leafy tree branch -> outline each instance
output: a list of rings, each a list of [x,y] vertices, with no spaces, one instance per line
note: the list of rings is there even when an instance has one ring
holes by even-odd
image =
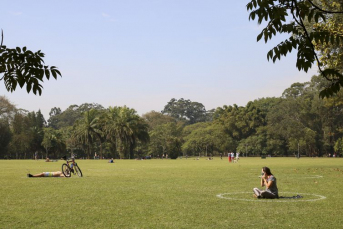
[[[321,76],[330,82],[330,85],[321,91],[320,97],[329,97],[338,92],[343,85],[343,76],[341,70],[329,65],[321,63],[321,60],[326,58],[319,58],[318,51],[318,44],[323,44],[332,49],[336,46],[340,46],[343,42],[343,35],[342,31],[334,31],[327,29],[323,26],[327,20],[336,20],[343,17],[343,10],[337,10],[334,11],[326,8],[330,8],[329,5],[334,8],[338,6],[342,9],[343,1],[339,0],[333,1],[321,0],[323,7],[310,0],[252,0],[247,5],[247,10],[250,11],[249,20],[256,20],[260,24],[264,21],[268,22],[266,26],[257,37],[257,41],[261,40],[263,36],[266,43],[274,36],[278,33],[280,34],[285,33],[290,34],[290,37],[276,46],[267,53],[267,59],[275,61],[288,54],[294,49],[298,49],[296,67],[300,70],[308,71],[316,61]],[[322,52],[321,55],[327,55],[326,59],[330,59],[330,55]],[[288,16],[292,17],[292,21],[286,22]],[[334,14],[339,16],[333,18]]]
[[[3,35],[3,30],[2,35],[0,49],[0,81],[4,81],[5,86],[7,90],[11,92],[15,91],[18,85],[22,88],[25,86],[28,93],[32,92],[41,95],[43,86],[41,84],[45,77],[48,81],[51,76],[56,79],[58,75],[61,76],[61,74],[57,67],[44,65],[44,59],[45,54],[40,51],[35,52],[29,51],[26,47],[7,48],[3,43],[4,38]]]

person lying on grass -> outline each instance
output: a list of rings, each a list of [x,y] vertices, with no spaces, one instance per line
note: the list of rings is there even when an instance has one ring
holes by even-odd
[[[31,174],[27,174],[27,177],[65,177],[63,173],[61,171],[57,171],[55,172],[45,172],[33,175]]]
[[[268,167],[263,167],[262,170],[261,182],[261,186],[264,187],[265,185],[266,189],[265,190],[261,190],[257,188],[255,188],[253,189],[254,195],[254,197],[259,198],[265,198],[270,199],[279,198],[278,194],[278,190],[277,186],[276,179],[273,175]]]

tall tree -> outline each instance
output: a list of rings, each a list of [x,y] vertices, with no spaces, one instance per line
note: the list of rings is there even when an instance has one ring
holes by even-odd
[[[62,132],[58,130],[56,130],[50,127],[47,127],[43,129],[44,133],[44,137],[42,143],[41,142],[42,146],[45,148],[46,157],[50,157],[57,158],[64,156],[65,156],[65,152],[66,148],[65,140]]]
[[[17,109],[15,105],[14,105],[4,96],[0,96],[0,157],[8,157],[8,147],[11,141],[12,137],[12,133],[10,128],[10,124],[13,120]]]
[[[214,115],[216,119],[213,121],[224,126],[226,133],[237,142],[245,138],[246,138],[255,133],[257,128],[261,126],[265,125],[265,116],[266,114],[255,105],[254,102],[249,102],[246,107],[240,107],[235,104],[232,106],[224,106],[223,108],[219,108],[218,107]]]
[[[236,147],[235,141],[225,132],[225,128],[217,123],[199,123],[187,126],[183,129],[184,136],[184,143],[182,147],[183,151],[188,155],[196,155],[202,153],[206,156],[210,155],[214,155],[216,153],[221,153],[229,151],[235,151]]]
[[[98,138],[98,135],[101,134],[101,129],[99,119],[99,113],[96,109],[91,109],[91,110],[84,112],[83,119],[80,119],[76,121],[76,136],[79,140],[80,142],[84,143],[87,147],[87,158],[90,158],[91,153],[92,145]]]
[[[100,111],[105,109],[101,105],[94,103],[84,103],[79,106],[74,104],[69,106],[66,110],[62,111],[60,108],[56,108],[56,107],[52,108],[50,112],[50,117],[48,121],[48,125],[56,129],[60,129],[60,128],[74,125],[75,121],[83,118],[83,114],[87,111],[89,111],[92,109]]]
[[[135,110],[125,106],[123,107],[109,107],[106,122],[104,128],[104,132],[108,139],[115,147],[119,153],[121,158],[133,158],[133,150],[136,145],[138,140],[144,142],[149,142],[148,126],[144,120],[136,114]]]
[[[151,131],[150,132],[150,136],[149,153],[155,156],[157,156],[168,155],[170,158],[175,159],[180,155],[182,151],[181,146],[181,134],[183,126],[181,123],[170,122],[168,123],[162,124],[157,126]]]
[[[4,119],[0,119],[0,156],[1,158],[8,157],[7,155],[8,153],[8,145],[9,145],[11,141],[12,135],[10,128],[10,126],[8,120]]]
[[[335,143],[334,150],[335,148],[335,152],[336,152],[341,155],[342,155],[343,151],[343,138],[339,138]]]
[[[0,96],[0,118],[4,119],[13,120],[15,114],[17,109],[15,105],[10,102],[5,96]]]
[[[290,88],[286,89],[283,94],[281,102],[268,113],[268,129],[270,134],[279,138],[287,142],[286,152],[291,153],[295,153],[299,150],[306,153],[308,155],[321,155],[325,150],[332,151],[328,148],[333,148],[333,140],[330,147],[326,147],[322,144],[325,133],[329,111],[325,105],[325,100],[320,99],[318,95],[318,85],[321,82],[315,82],[319,77],[313,77],[312,82],[298,83],[292,84]]]
[[[142,118],[146,121],[149,126],[149,130],[153,130],[154,129],[158,126],[162,124],[164,124],[174,122],[175,124],[176,120],[170,116],[162,114],[162,113],[154,111],[152,111],[143,115]]]
[[[10,151],[14,153],[15,153],[15,158],[17,159],[22,158],[26,159],[30,148],[33,136],[31,135],[30,130],[30,123],[28,118],[25,114],[17,112],[14,117],[12,124],[12,132],[13,130],[12,140],[10,144]]]
[[[202,122],[206,121],[206,110],[203,104],[197,102],[193,102],[189,100],[186,100],[182,98],[178,100],[177,100],[173,97],[164,108],[164,109],[161,114],[165,114],[170,116],[174,118],[179,121],[184,121],[189,124],[193,124],[198,122]]]
[[[34,153],[43,152],[44,150],[41,144],[43,140],[44,134],[44,133],[43,129],[45,120],[44,119],[40,111],[36,112],[29,112],[27,116],[27,119],[29,127],[28,133],[31,137],[30,149],[29,149],[31,153]]]
[[[53,128],[56,129],[58,128],[58,124],[59,122],[58,117],[62,112],[60,108],[54,107],[54,109],[53,107],[49,113],[49,117],[50,116],[48,120],[48,126]]]

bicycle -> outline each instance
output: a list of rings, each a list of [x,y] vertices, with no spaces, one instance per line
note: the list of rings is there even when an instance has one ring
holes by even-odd
[[[83,176],[81,170],[75,161],[74,157],[73,159],[72,157],[71,160],[65,159],[66,161],[66,163],[62,164],[62,173],[63,173],[65,177],[71,177],[72,172],[75,176],[76,174],[80,177],[82,177]]]

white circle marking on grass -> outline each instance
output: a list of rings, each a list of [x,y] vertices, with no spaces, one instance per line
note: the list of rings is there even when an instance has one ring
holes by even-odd
[[[219,198],[231,200],[247,201],[264,202],[287,202],[312,201],[316,201],[326,199],[326,197],[321,195],[304,193],[296,193],[296,194],[293,192],[283,192],[280,194],[290,194],[294,195],[311,196],[317,197],[318,198],[306,199],[301,199],[303,198],[295,199],[252,199],[238,198],[233,196],[239,194],[253,194],[253,192],[236,192],[234,193],[228,193],[218,194],[217,197]],[[234,197],[229,197],[232,196]]]
[[[309,175],[311,176],[302,177],[298,177],[301,178],[305,179],[310,178],[314,178],[312,179],[317,178],[323,178],[323,176],[321,175]],[[263,176],[258,176],[260,178]]]
[[[319,175],[312,175],[308,176],[303,178],[323,178],[323,176]]]

